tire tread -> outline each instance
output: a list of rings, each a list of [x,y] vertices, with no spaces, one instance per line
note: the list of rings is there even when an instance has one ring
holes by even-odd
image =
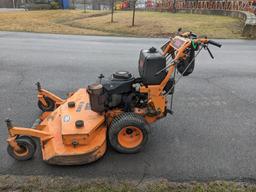
[[[108,135],[109,141],[112,147],[117,151],[121,153],[136,153],[142,150],[144,146],[148,140],[149,130],[150,132],[149,124],[145,121],[144,117],[138,114],[130,112],[126,112],[128,113],[123,113],[114,118],[112,121],[108,131]],[[135,148],[131,149],[127,149],[123,147],[119,144],[117,140],[117,136],[120,130],[125,126],[129,126],[129,124],[136,124],[133,126],[139,126],[139,127],[143,132],[144,139],[141,145]]]

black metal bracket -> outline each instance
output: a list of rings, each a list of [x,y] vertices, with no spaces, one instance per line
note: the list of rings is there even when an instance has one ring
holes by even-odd
[[[41,86],[40,82],[37,82],[36,84],[38,92],[39,91],[41,90]]]
[[[10,119],[6,119],[5,121],[8,129],[14,128],[13,127],[13,125],[11,120]]]

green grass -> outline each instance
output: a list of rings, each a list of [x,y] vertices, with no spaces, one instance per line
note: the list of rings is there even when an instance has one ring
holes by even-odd
[[[133,192],[176,192],[252,192],[256,191],[256,185],[244,183],[220,181],[200,183],[198,182],[192,182],[182,183],[170,182],[166,180],[162,179],[154,180],[145,180],[139,183],[136,180],[130,181],[127,180],[123,181],[100,179],[96,179],[63,177],[35,176],[15,176],[5,175],[0,177],[0,191],[15,191],[30,192],[34,191],[61,192],[128,192],[126,191]]]
[[[132,11],[119,11],[114,13],[114,22],[110,24],[110,16],[109,12],[93,11],[87,11],[85,14],[83,11],[75,10],[51,10],[49,11],[36,11],[22,12],[0,13],[0,30],[7,31],[21,31],[34,32],[53,33],[70,34],[93,35],[101,35],[147,37],[167,37],[181,27],[186,31],[192,31],[201,35],[206,35],[210,38],[224,38],[231,39],[242,38],[241,34],[242,28],[242,23],[239,19],[225,16],[203,15],[180,13],[173,14],[168,12],[152,12],[136,11],[135,27],[131,27],[132,15]]]
[[[152,37],[168,37],[171,33],[175,31],[181,26],[185,31],[192,31],[198,34],[205,35],[211,38],[241,38],[241,23],[239,19],[223,16],[201,15],[193,14],[189,14],[179,13],[175,14],[164,12],[165,13],[153,12],[136,12],[136,18],[135,27],[131,27],[132,12],[127,11],[125,12],[119,12],[115,13],[114,18],[114,23],[109,23],[109,15],[98,17],[94,17],[76,20],[71,22],[65,23],[70,26],[82,29],[87,29],[96,30],[113,34],[127,35],[129,36]]]

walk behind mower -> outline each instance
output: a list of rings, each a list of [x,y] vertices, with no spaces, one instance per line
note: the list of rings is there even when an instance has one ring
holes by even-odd
[[[147,50],[141,50],[138,63],[139,77],[135,77],[130,73],[126,71],[120,71],[116,72],[109,77],[99,76],[99,82],[90,85],[86,88],[82,88],[73,93],[69,93],[67,99],[63,99],[44,89],[42,89],[40,83],[37,83],[38,95],[38,106],[43,112],[35,125],[31,128],[15,127],[10,119],[6,120],[9,136],[7,140],[8,144],[8,152],[10,156],[17,160],[27,160],[33,157],[37,147],[34,139],[39,139],[42,153],[43,160],[49,164],[64,165],[79,165],[89,163],[95,161],[104,155],[108,143],[118,152],[127,154],[136,153],[142,150],[148,140],[150,128],[150,124],[164,117],[168,114],[172,114],[172,100],[175,86],[178,82],[180,77],[189,75],[193,72],[195,64],[195,58],[203,49],[207,50],[212,58],[214,58],[208,47],[210,44],[221,48],[221,44],[206,38],[199,38],[191,32],[182,33],[179,29],[175,36],[172,37],[162,46],[160,51],[153,47]],[[168,94],[171,97],[168,102]]]

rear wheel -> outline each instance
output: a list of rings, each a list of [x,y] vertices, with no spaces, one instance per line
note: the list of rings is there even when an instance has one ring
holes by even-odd
[[[33,157],[36,150],[36,144],[32,138],[27,136],[21,136],[16,139],[16,141],[17,143],[20,148],[19,150],[15,150],[14,148],[9,145],[8,144],[7,150],[8,154],[15,159],[19,161],[23,161],[31,159]]]
[[[148,140],[149,128],[149,126],[143,117],[137,114],[133,113],[124,113],[114,118],[110,126],[108,131],[108,135],[109,141],[112,147],[117,151],[121,153],[136,153],[142,150]]]
[[[47,104],[46,107],[39,99],[38,103],[38,107],[44,112],[49,111],[54,111],[55,109],[55,102],[51,99],[48,97],[44,97],[45,100]]]

